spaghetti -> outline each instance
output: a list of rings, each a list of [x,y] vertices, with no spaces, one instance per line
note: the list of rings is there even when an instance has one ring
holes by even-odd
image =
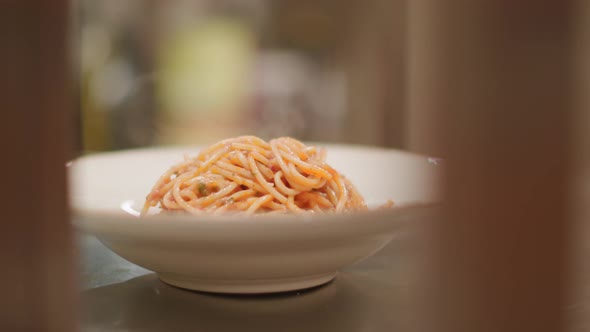
[[[326,163],[326,151],[322,148],[307,146],[297,140],[287,137],[276,138],[268,142],[254,136],[242,136],[221,141],[203,150],[195,157],[185,157],[184,161],[174,166],[161,176],[147,196],[142,215],[146,214],[150,208],[158,206],[165,211],[173,211],[187,212],[198,215],[202,214],[241,213],[247,214],[262,213],[340,212],[366,210],[367,206],[363,198],[351,182]]]

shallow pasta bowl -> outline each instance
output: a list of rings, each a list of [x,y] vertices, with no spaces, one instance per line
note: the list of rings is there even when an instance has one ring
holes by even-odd
[[[435,159],[394,150],[342,145],[322,145],[327,148],[329,164],[349,178],[357,187],[372,208],[392,199],[396,204],[394,208],[346,214],[324,214],[253,216],[214,216],[156,215],[140,218],[137,213],[156,179],[173,164],[181,160],[184,154],[196,155],[201,147],[146,149],[92,155],[80,158],[69,165],[71,203],[75,225],[81,230],[93,234],[115,253],[136,264],[156,272],[162,281],[179,287],[203,291],[229,293],[261,293],[287,291],[316,286],[331,281],[342,268],[361,261],[379,251],[399,232],[409,225],[429,217],[436,208],[438,199],[437,180],[440,167]]]

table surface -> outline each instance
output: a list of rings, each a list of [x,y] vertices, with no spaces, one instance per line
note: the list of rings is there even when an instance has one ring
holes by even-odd
[[[79,240],[83,286],[82,301],[82,331],[212,331],[216,332],[233,331],[304,331],[308,332],[321,331],[385,331],[404,330],[410,319],[409,291],[413,278],[412,270],[414,249],[408,234],[395,237],[389,245],[372,257],[358,264],[341,271],[333,282],[313,289],[270,295],[218,295],[184,290],[162,283],[155,274],[120,258],[92,236],[80,235]]]

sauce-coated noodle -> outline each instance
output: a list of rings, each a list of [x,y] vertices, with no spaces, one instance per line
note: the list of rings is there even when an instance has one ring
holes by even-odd
[[[321,148],[305,145],[301,142],[289,137],[276,138],[268,142],[254,136],[242,136],[221,141],[201,151],[197,156],[192,158],[186,157],[184,161],[174,166],[161,176],[147,197],[141,215],[145,215],[151,207],[159,206],[163,211],[182,211],[194,214],[216,214],[234,212],[247,214],[262,213],[340,212],[366,210],[367,206],[362,196],[350,182],[325,162],[326,152]]]

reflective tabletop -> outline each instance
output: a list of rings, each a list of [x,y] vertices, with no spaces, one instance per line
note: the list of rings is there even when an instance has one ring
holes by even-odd
[[[409,234],[400,234],[393,239],[391,243],[373,257],[340,272],[335,280],[325,285],[311,289],[270,295],[222,295],[189,291],[170,286],[161,282],[154,273],[137,266],[117,256],[94,237],[80,234],[79,241],[83,286],[82,301],[82,331],[202,331],[206,332],[243,331],[304,331],[308,332],[319,331],[385,331],[406,330],[406,324],[410,323],[410,291],[415,276],[415,251]]]

